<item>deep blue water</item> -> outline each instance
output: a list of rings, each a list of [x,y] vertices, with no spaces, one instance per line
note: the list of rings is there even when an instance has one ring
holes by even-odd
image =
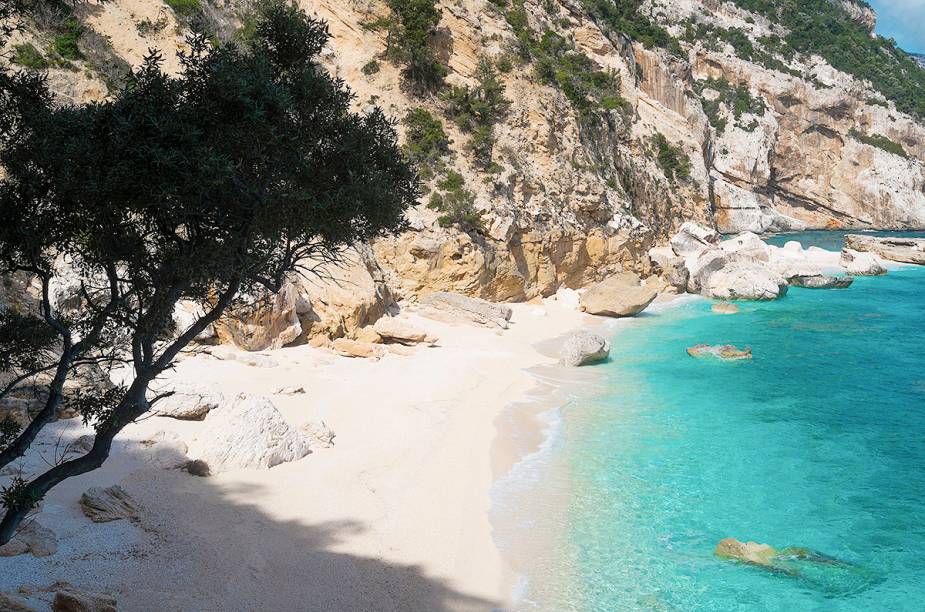
[[[882,277],[858,278],[848,290],[791,289],[785,298],[771,303],[741,303],[740,315],[716,315],[704,299],[635,319],[616,334],[603,386],[569,404],[563,411],[557,463],[569,493],[561,496],[555,528],[563,531],[560,550],[536,566],[547,577],[535,598],[542,609],[609,610],[925,610],[925,268],[906,268]],[[716,558],[713,548],[725,536],[777,546],[803,546],[841,560],[833,566],[799,562],[796,574],[778,573]],[[690,358],[684,349],[696,343],[750,345],[753,361],[728,363]],[[841,235],[819,233],[777,238],[839,248]]]

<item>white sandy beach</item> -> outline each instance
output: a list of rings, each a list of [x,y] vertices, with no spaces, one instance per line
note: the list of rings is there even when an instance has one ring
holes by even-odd
[[[24,556],[1,560],[0,590],[13,590],[24,584],[42,587],[58,580],[113,594],[124,610],[487,610],[506,607],[514,578],[494,543],[489,515],[491,486],[530,446],[540,443],[539,423],[500,427],[498,418],[507,404],[525,399],[536,381],[525,369],[556,361],[534,346],[590,322],[592,318],[551,299],[544,305],[515,304],[511,328],[502,332],[466,323],[451,324],[405,313],[410,320],[441,339],[436,348],[417,347],[409,357],[390,354],[378,362],[340,357],[326,350],[304,346],[265,352],[280,365],[264,369],[202,355],[184,359],[171,376],[216,387],[227,397],[241,392],[269,396],[292,426],[322,420],[337,433],[333,448],[318,448],[304,459],[265,470],[234,470],[203,479],[150,464],[141,442],[159,431],[175,432],[194,449],[203,423],[152,416],[126,430],[105,468],[59,486],[46,500],[36,520],[58,533],[59,553],[47,558]],[[120,484],[141,506],[140,520],[95,524],[81,514],[77,499],[88,487]],[[76,420],[58,422],[44,441],[46,455],[53,452],[55,438],[63,429],[65,441],[86,432]],[[274,389],[293,385],[305,387],[304,395],[273,395]]]

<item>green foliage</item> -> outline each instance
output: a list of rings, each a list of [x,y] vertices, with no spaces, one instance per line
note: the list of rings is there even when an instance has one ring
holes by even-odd
[[[458,173],[454,171],[449,171],[444,179],[437,183],[438,190],[433,193],[427,207],[442,213],[438,218],[438,223],[443,227],[457,225],[464,231],[478,231],[483,229],[483,223],[481,217],[474,206],[474,195],[466,188],[464,178]]]
[[[747,112],[761,117],[767,112],[767,106],[761,96],[753,97],[745,85],[733,86],[724,78],[720,79],[708,79],[695,82],[695,89],[700,96],[704,110],[711,124],[718,133],[724,132],[726,127],[726,120],[722,115],[723,104],[729,110],[737,121]],[[719,94],[715,99],[707,99],[704,95],[704,89],[711,89]],[[753,124],[751,131],[758,126]]]
[[[802,73],[791,68],[776,56],[780,55],[789,60],[793,58],[795,51],[778,36],[774,35],[759,38],[756,45],[747,31],[735,28],[728,29],[713,25],[688,19],[685,23],[685,30],[681,39],[689,43],[700,42],[708,49],[714,51],[721,51],[724,42],[731,45],[736,56],[774,70],[802,78]]]
[[[153,36],[163,31],[168,24],[166,17],[161,16],[156,20],[145,18],[135,23],[136,29],[139,35],[143,37]]]
[[[192,18],[198,15],[202,12],[202,8],[200,0],[165,0],[166,4],[172,9],[177,16],[184,20]]]
[[[19,313],[12,310],[7,310],[0,313],[0,372],[15,373],[34,371],[44,365],[46,358],[43,352],[53,348],[57,338],[54,330],[43,320],[38,317]]]
[[[678,147],[671,145],[661,133],[657,133],[652,140],[655,150],[656,161],[666,177],[673,182],[686,180],[690,178],[690,161],[689,156]]]
[[[561,90],[579,114],[587,115],[599,110],[628,109],[628,104],[620,97],[620,79],[616,74],[600,70],[592,60],[575,48],[574,44],[551,30],[546,30],[538,40],[530,28],[522,0],[519,0],[506,14],[507,20],[517,36],[519,55],[526,61],[533,60],[537,76],[544,82]]]
[[[436,6],[434,0],[385,0],[395,17],[388,23],[387,57],[404,65],[403,75],[411,86],[413,91],[420,93],[441,89],[448,69],[439,61],[430,45],[441,17],[441,11]]]
[[[868,135],[853,129],[848,133],[852,138],[870,146],[872,146],[907,159],[910,157],[901,144],[892,140],[885,136],[878,134]]]
[[[22,428],[13,419],[6,415],[0,422],[0,451],[5,450],[18,436]]]
[[[85,28],[73,17],[68,19],[63,25],[61,33],[56,36],[53,40],[52,45],[53,51],[66,60],[78,60],[83,58],[83,55],[78,47],[78,41],[83,33]]]
[[[310,272],[313,262],[334,260],[346,246],[404,229],[404,212],[418,200],[420,181],[399,148],[393,124],[379,108],[361,114],[351,110],[353,93],[321,67],[320,54],[330,38],[326,27],[286,1],[261,1],[252,40],[213,45],[202,35],[191,36],[178,75],[163,72],[161,56],[153,50],[123,88],[102,101],[84,105],[59,105],[41,73],[0,68],[0,269],[9,273],[30,272],[46,289],[57,278],[56,260],[69,260],[81,280],[81,307],[60,314],[50,306],[43,318],[75,343],[63,343],[58,363],[72,377],[75,360],[114,356],[131,361],[130,387],[101,394],[85,393],[77,408],[98,430],[94,449],[26,482],[15,481],[3,490],[2,501],[8,510],[0,532],[0,545],[8,539],[32,502],[64,479],[96,469],[105,458],[114,436],[148,410],[149,385],[168,369],[189,342],[245,293],[251,296],[261,288],[275,293],[294,272]],[[175,330],[171,315],[180,300],[196,301],[205,313],[185,330]],[[2,452],[1,466],[26,452],[18,441]],[[58,376],[47,389],[59,391],[63,383]],[[51,416],[33,421],[39,431]],[[54,402],[41,412],[53,415]]]
[[[454,87],[443,96],[447,106],[447,112],[452,119],[462,130],[471,134],[468,146],[480,168],[485,169],[492,165],[492,153],[495,140],[494,135],[494,124],[506,114],[510,107],[510,101],[505,98],[505,85],[499,80],[498,72],[490,60],[486,58],[480,58],[476,73],[477,84],[474,88],[466,87]]]
[[[361,71],[364,75],[369,76],[378,73],[380,69],[380,65],[378,61],[374,60],[369,60],[361,69]]]
[[[27,512],[31,510],[41,501],[42,497],[32,492],[29,487],[27,482],[20,476],[15,476],[8,485],[0,489],[0,506],[9,511]]]
[[[37,48],[30,43],[26,42],[14,46],[14,52],[12,58],[13,62],[27,68],[37,70],[42,70],[48,68],[49,63]]]
[[[836,68],[858,78],[870,81],[875,89],[894,102],[899,110],[925,117],[925,71],[891,39],[873,38],[865,28],[851,19],[843,10],[828,0],[732,0],[740,7],[764,16],[786,28],[790,32],[783,38],[787,45],[797,52],[805,55],[818,54]]]
[[[436,172],[442,169],[441,158],[448,152],[449,140],[441,121],[424,108],[417,107],[410,110],[403,120],[406,130],[406,143],[404,148],[409,158],[417,165],[422,178],[428,180],[434,176]]]
[[[642,2],[638,0],[583,0],[583,4],[593,19],[607,31],[622,33],[641,43],[647,48],[657,47],[666,49],[680,57],[683,53],[677,40],[672,37],[669,32],[657,24],[653,22],[639,11]]]

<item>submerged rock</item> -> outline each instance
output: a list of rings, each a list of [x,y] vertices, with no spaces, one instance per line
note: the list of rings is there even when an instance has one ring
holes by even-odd
[[[770,566],[773,560],[777,556],[778,551],[772,547],[766,544],[760,544],[752,541],[742,542],[734,538],[725,538],[718,543],[715,550],[716,555],[722,558],[736,559],[745,562],[757,565],[766,566]]]
[[[725,315],[732,314],[736,314],[740,312],[740,308],[735,304],[730,303],[726,302],[721,302],[717,303],[714,303],[711,307],[712,312]]]
[[[796,276],[791,278],[789,282],[792,286],[815,289],[822,289],[833,288],[838,289],[851,287],[854,278],[849,277],[834,277],[819,274],[821,275],[803,276]]]
[[[612,276],[587,290],[581,296],[581,310],[590,314],[613,317],[625,317],[634,316],[644,310],[657,296],[657,292],[650,287],[640,285],[638,277],[634,274],[625,273]]]
[[[560,363],[566,366],[575,367],[599,362],[608,358],[610,348],[609,344],[602,336],[583,330],[578,330],[571,333],[562,345]]]
[[[752,359],[752,350],[748,347],[740,349],[732,345],[720,345],[716,346],[704,344],[699,344],[687,349],[687,353],[691,356],[696,358],[713,357],[727,361]]]

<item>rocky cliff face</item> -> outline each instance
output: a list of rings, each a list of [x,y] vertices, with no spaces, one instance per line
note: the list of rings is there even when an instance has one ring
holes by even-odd
[[[607,26],[587,0],[464,0],[436,2],[442,15],[430,44],[447,70],[446,87],[477,87],[480,59],[496,64],[509,107],[493,124],[489,166],[473,152],[473,134],[456,124],[444,94],[411,95],[397,65],[386,57],[388,34],[381,24],[395,16],[385,3],[373,0],[300,0],[305,11],[327,21],[332,35],[323,64],[353,87],[358,108],[376,104],[399,121],[413,109],[423,108],[442,123],[451,143],[428,187],[436,192],[442,175],[458,173],[482,223],[476,230],[440,222],[440,212],[427,207],[428,195],[410,215],[411,233],[371,245],[374,259],[395,298],[409,298],[440,289],[497,300],[520,300],[553,293],[561,287],[580,287],[619,270],[649,271],[648,249],[691,220],[726,231],[856,227],[904,228],[925,226],[925,126],[869,87],[814,56],[779,57],[771,43],[787,33],[766,18],[716,0],[644,0],[638,10],[678,40],[676,49],[647,48]],[[194,15],[177,13],[161,2],[113,0],[107,3],[77,5],[76,14],[85,28],[104,36],[112,55],[136,65],[150,46],[162,49],[168,68],[179,69],[174,56],[192,19],[226,35],[241,23],[244,0],[200,0]],[[589,112],[561,82],[540,76],[537,55],[518,53],[527,38],[539,47],[550,41],[565,41],[552,56],[615,83],[616,91]],[[108,73],[90,61],[74,60],[69,68],[50,67],[51,77],[65,100],[86,101],[106,96]],[[870,9],[851,0],[833,0],[854,20],[871,30],[876,18]],[[39,50],[47,47],[48,35],[36,30],[13,42],[33,41]],[[750,41],[751,53],[742,53],[741,36]]]

